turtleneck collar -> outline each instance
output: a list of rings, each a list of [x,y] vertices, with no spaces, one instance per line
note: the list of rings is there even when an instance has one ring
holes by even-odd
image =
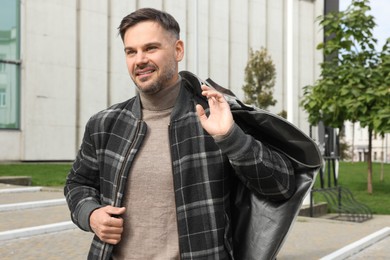
[[[159,111],[169,109],[173,107],[180,90],[181,81],[181,77],[179,74],[179,78],[176,83],[171,86],[162,89],[158,92],[154,94],[150,95],[140,92],[140,98],[142,106],[142,109],[153,111]]]

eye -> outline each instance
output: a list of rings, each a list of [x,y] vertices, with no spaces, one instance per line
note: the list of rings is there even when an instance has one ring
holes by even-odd
[[[157,46],[148,46],[146,49],[147,52],[151,52],[157,49]]]
[[[126,53],[127,56],[132,56],[136,54],[136,51],[131,49],[126,49],[125,53]]]

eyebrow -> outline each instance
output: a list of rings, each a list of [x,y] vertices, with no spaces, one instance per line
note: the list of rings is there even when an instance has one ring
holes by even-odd
[[[158,47],[162,46],[162,43],[158,42],[151,42],[149,43],[148,43],[142,46],[142,48],[146,48],[152,46],[158,46]],[[125,52],[127,50],[132,50],[135,48],[131,47],[126,47],[124,48]]]

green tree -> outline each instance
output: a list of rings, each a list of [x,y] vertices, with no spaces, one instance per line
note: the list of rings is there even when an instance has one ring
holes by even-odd
[[[373,29],[376,25],[373,16],[368,13],[371,9],[369,5],[369,0],[353,0],[347,10],[334,13],[330,13],[324,16],[319,16],[320,24],[324,29],[326,41],[319,44],[317,48],[323,50],[325,60],[321,64],[321,75],[314,85],[304,87],[305,95],[300,103],[309,114],[309,120],[311,124],[316,124],[322,120],[326,125],[342,129],[344,121],[359,122],[362,127],[367,127],[369,134],[369,144],[367,190],[370,195],[373,191],[372,186],[372,163],[371,159],[372,143],[372,136],[374,132],[382,135],[390,130],[390,103],[389,72],[390,68],[389,55],[389,41],[383,46],[382,51],[376,51],[376,40],[373,35]]]
[[[254,105],[260,108],[265,109],[276,104],[276,100],[273,99],[273,88],[275,84],[276,75],[276,71],[275,66],[271,58],[268,54],[267,49],[263,48],[254,52],[251,48],[249,58],[247,65],[245,69],[245,84],[242,89],[243,89],[245,97],[243,102]]]
[[[285,119],[287,119],[287,111],[286,110],[282,110],[282,111],[277,114]]]

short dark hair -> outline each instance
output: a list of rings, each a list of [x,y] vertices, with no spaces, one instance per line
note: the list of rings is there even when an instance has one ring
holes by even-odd
[[[172,33],[178,40],[180,36],[180,27],[178,23],[173,16],[165,12],[156,9],[150,8],[143,8],[135,11],[124,17],[121,22],[118,28],[119,32],[123,42],[124,36],[127,30],[131,27],[141,22],[146,21],[152,21],[156,22],[166,30]]]

